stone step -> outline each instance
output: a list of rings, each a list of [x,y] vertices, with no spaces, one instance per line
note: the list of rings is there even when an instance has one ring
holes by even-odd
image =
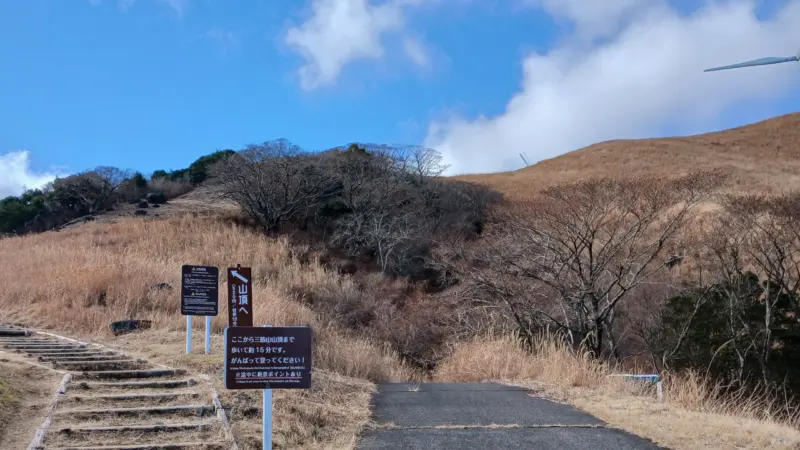
[[[85,426],[66,426],[55,428],[56,432],[47,433],[44,439],[45,448],[56,447],[83,446],[107,446],[113,444],[118,446],[135,445],[149,445],[173,442],[215,442],[221,439],[225,439],[221,423],[208,420],[193,422],[189,422],[185,419],[170,423],[143,423]]]
[[[42,346],[44,347],[32,348],[18,348],[8,349],[15,352],[20,353],[26,353],[31,355],[38,356],[42,354],[51,353],[73,352],[83,350],[79,347],[60,347]]]
[[[88,380],[119,379],[156,378],[160,377],[184,375],[187,371],[180,369],[151,369],[147,370],[130,370],[108,371],[89,371],[83,372],[74,376],[73,380]]]
[[[62,342],[50,339],[42,339],[26,336],[18,336],[20,337],[12,336],[4,336],[0,335],[0,344],[12,343],[60,343]]]
[[[21,342],[3,343],[3,346],[7,348],[28,348],[51,347],[61,348],[74,347],[88,347],[84,344],[62,342],[60,341],[27,341],[25,342]]]
[[[119,426],[91,427],[82,426],[72,427],[62,427],[53,431],[54,433],[63,434],[74,435],[96,433],[150,432],[171,432],[201,429],[209,429],[214,427],[215,423],[205,422],[196,422],[194,423],[155,424]]]
[[[196,385],[197,381],[193,379],[181,379],[177,380],[163,380],[141,381],[105,382],[81,382],[70,385],[69,390],[91,390],[114,389],[130,390],[135,389],[172,389],[188,387]]]
[[[111,394],[89,395],[67,395],[59,399],[59,404],[68,402],[81,403],[106,402],[150,401],[155,403],[185,398],[198,398],[201,394],[198,392],[171,392],[169,393],[151,393],[129,394]]]
[[[200,417],[216,413],[216,406],[207,404],[199,404],[197,405],[182,405],[151,407],[121,408],[89,409],[74,409],[58,411],[54,414],[60,418],[68,418],[71,420],[98,420],[99,418],[111,416],[140,416],[149,419],[153,416],[158,415],[168,415],[193,416]]]
[[[32,334],[30,331],[24,329],[8,327],[0,327],[0,336],[26,336]]]
[[[37,360],[45,362],[53,361],[64,362],[88,362],[97,361],[120,360],[130,360],[134,359],[128,356],[110,354],[87,354],[89,355],[69,356],[49,356],[45,357],[39,356]]]
[[[231,450],[231,443],[219,442],[189,442],[179,443],[160,443],[146,444],[124,445],[96,446],[64,447],[56,447],[48,450]]]
[[[38,353],[36,357],[63,356],[67,356],[74,355],[78,356],[87,355],[116,355],[118,354],[111,351],[98,349],[93,349],[87,348],[85,349],[77,349],[62,351],[54,351],[42,353]]]
[[[114,359],[112,360],[84,361],[69,361],[55,360],[50,362],[54,368],[75,371],[107,370],[110,369],[134,369],[139,368],[147,364],[145,361],[128,359],[126,360]]]

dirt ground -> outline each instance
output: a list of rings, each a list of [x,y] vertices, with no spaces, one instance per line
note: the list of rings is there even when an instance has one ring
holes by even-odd
[[[63,374],[59,372],[25,362],[16,354],[0,351],[0,449],[9,450],[26,449],[33,437],[38,427],[42,425],[48,410],[53,402],[55,393],[61,382]]]

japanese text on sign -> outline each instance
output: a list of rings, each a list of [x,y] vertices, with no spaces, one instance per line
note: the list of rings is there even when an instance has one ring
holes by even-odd
[[[311,329],[307,327],[230,327],[226,329],[225,381],[227,389],[310,389],[312,342]]]
[[[233,327],[244,326],[252,326],[253,320],[252,283],[251,268],[238,266],[235,268],[229,268],[227,272],[228,278],[228,296],[229,326]]]
[[[214,316],[218,315],[219,285],[219,268],[211,266],[202,266],[182,265],[181,293],[181,315],[206,316]]]

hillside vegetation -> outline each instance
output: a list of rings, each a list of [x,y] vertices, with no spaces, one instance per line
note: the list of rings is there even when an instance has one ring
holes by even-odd
[[[724,191],[735,193],[777,194],[800,189],[800,113],[795,113],[732,129],[693,136],[629,140],[616,140],[595,144],[512,172],[458,176],[461,180],[478,182],[492,187],[512,198],[525,198],[542,189],[558,184],[599,177],[624,178],[637,176],[687,175],[690,171],[720,169],[731,174],[724,187]]]
[[[233,154],[233,150],[223,150],[201,157],[184,169],[170,171],[156,170],[148,180],[141,172],[107,166],[101,166],[62,178],[58,178],[39,189],[30,189],[18,196],[10,196],[0,200],[0,235],[14,235],[57,229],[74,222],[94,220],[98,215],[114,211],[124,205],[135,205],[139,208],[159,207],[169,200],[190,192],[208,178],[208,169],[220,159]]]
[[[276,399],[276,441],[281,448],[350,448],[369,417],[368,402],[376,381],[425,379],[463,381],[500,380],[534,387],[542,393],[575,404],[612,423],[674,448],[789,448],[800,446],[798,400],[800,373],[800,193],[781,193],[773,178],[749,196],[738,192],[759,169],[763,154],[752,150],[768,130],[777,130],[769,143],[788,145],[797,130],[785,124],[792,116],[723,133],[666,142],[707,142],[739,157],[740,165],[714,164],[710,156],[657,157],[643,149],[640,159],[611,147],[657,148],[656,141],[606,143],[561,157],[563,179],[535,166],[510,174],[443,178],[440,155],[429,149],[353,145],[311,155],[284,140],[271,141],[204,159],[203,180],[188,193],[162,204],[169,217],[122,217],[92,209],[93,223],[0,239],[0,319],[111,341],[218,377],[221,358],[197,360],[181,357],[180,331],[184,325],[176,296],[180,264],[244,265],[253,267],[256,323],[311,325],[315,331],[315,387],[309,394],[280,392]],[[246,412],[259,398],[227,393],[225,399],[240,408],[234,415],[245,448],[257,448],[257,426]],[[666,380],[664,400],[658,403],[648,386],[633,386],[607,376],[627,371],[659,372]],[[126,318],[153,319],[153,330],[112,339],[107,322]],[[580,177],[567,176],[569,162],[603,158],[616,153],[615,165],[590,164]],[[217,347],[228,315],[223,301],[213,323]],[[47,274],[48,283],[19,282],[20,274]],[[45,189],[46,203],[59,201],[57,182]],[[648,160],[669,162],[662,171],[640,168]],[[159,180],[171,181],[169,173],[145,181],[150,194]],[[224,204],[239,207],[196,210],[199,205]],[[527,178],[527,185],[503,184],[515,177]],[[793,169],[789,160],[779,166],[786,178]]]

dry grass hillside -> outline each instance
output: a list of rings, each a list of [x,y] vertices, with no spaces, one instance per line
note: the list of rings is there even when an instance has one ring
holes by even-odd
[[[225,301],[213,322],[212,355],[183,353],[185,319],[179,312],[180,265],[207,264],[222,268],[237,264],[254,267],[255,324],[312,325],[315,335],[314,384],[310,392],[280,391],[275,393],[275,448],[352,449],[360,431],[370,425],[369,400],[377,381],[408,381],[422,377],[391,349],[391,338],[412,340],[431,346],[423,327],[438,315],[420,308],[417,322],[400,322],[383,312],[389,333],[383,336],[358,327],[343,327],[338,317],[356,305],[381,304],[404,295],[410,309],[425,302],[410,295],[403,281],[365,270],[354,276],[332,269],[287,238],[268,238],[237,220],[234,205],[215,201],[209,189],[199,189],[156,208],[150,207],[145,217],[132,217],[135,206],[126,205],[89,223],[78,223],[62,231],[0,239],[0,321],[44,328],[91,340],[101,341],[157,361],[205,373],[215,379],[225,403],[233,408],[234,432],[241,450],[260,448],[259,393],[225,391],[222,385],[222,334],[227,318]],[[723,403],[709,394],[714,390],[702,379],[688,375],[669,378],[662,400],[607,377],[617,369],[573,353],[561,345],[543,343],[532,352],[524,352],[516,341],[491,335],[483,339],[447,342],[448,352],[428,378],[439,381],[497,380],[535,387],[539,392],[587,410],[615,426],[632,431],[671,448],[799,448],[798,420],[775,419],[758,397]],[[459,177],[487,184],[515,199],[557,183],[599,176],[676,175],[699,169],[730,169],[729,191],[754,190],[771,193],[800,187],[800,113],[730,130],[695,137],[605,142],[514,172]],[[154,321],[152,330],[116,337],[108,331],[109,321],[135,317]],[[202,347],[202,321],[195,321],[195,349]],[[0,413],[19,402],[2,402],[4,385],[0,381]]]
[[[693,170],[724,169],[731,175],[725,190],[731,192],[758,192],[775,195],[782,191],[800,189],[800,113],[794,113],[732,129],[693,136],[632,140],[616,140],[599,143],[556,157],[516,171],[490,174],[462,175],[459,179],[483,183],[501,191],[511,198],[521,198],[555,184],[595,177],[611,177],[681,175]]]
[[[213,323],[212,355],[202,355],[202,321],[195,321],[194,338],[197,354],[183,354],[183,321],[176,296],[181,263],[211,264],[223,267],[237,263],[254,267],[255,322],[282,325],[311,325],[315,331],[314,382],[310,392],[278,391],[275,395],[275,449],[353,449],[359,433],[370,424],[369,402],[377,381],[401,381],[419,378],[384,343],[340,329],[301,303],[299,293],[307,293],[324,302],[383,297],[392,281],[377,273],[358,283],[353,277],[328,270],[314,260],[303,262],[295,256],[299,253],[285,239],[269,239],[218,216],[191,214],[173,217],[116,219],[113,223],[91,222],[63,231],[0,240],[0,320],[35,326],[111,345],[152,360],[207,374],[214,379],[225,404],[232,408],[234,434],[241,450],[260,449],[259,392],[226,391],[222,383],[222,333],[227,313],[224,301]],[[708,397],[709,388],[696,378],[676,378],[665,392],[664,401],[607,377],[614,369],[574,354],[563,346],[544,344],[532,354],[525,353],[514,341],[490,338],[454,345],[452,353],[430,377],[438,381],[472,381],[493,380],[530,386],[543,394],[585,409],[617,427],[636,432],[672,449],[710,449],[722,442],[729,448],[757,448],[790,449],[800,445],[800,432],[794,427],[765,415],[756,399],[726,405]],[[153,330],[115,337],[108,330],[109,321],[126,318],[153,319]],[[44,276],[47,282],[36,282],[34,277],[20,279],[20,273]],[[152,289],[158,283],[169,283],[173,290]]]
[[[27,362],[19,355],[10,353],[6,351],[0,351],[0,449],[20,449],[27,448],[36,430],[42,423],[53,400],[53,395],[62,380],[63,373],[49,370],[41,366]]]
[[[191,213],[178,216],[147,219],[128,217],[116,218],[110,224],[100,220],[61,231],[0,240],[0,321],[38,327],[122,348],[138,355],[213,376],[226,404],[233,408],[234,431],[241,450],[261,448],[258,409],[260,398],[256,393],[223,390],[220,374],[223,367],[221,335],[227,320],[226,302],[221,302],[219,315],[213,319],[214,355],[183,355],[185,318],[181,316],[176,295],[180,285],[181,264],[209,264],[224,268],[237,263],[254,268],[254,322],[281,325],[311,325],[315,331],[314,384],[309,393],[290,390],[275,393],[275,448],[352,448],[356,434],[369,420],[368,402],[376,380],[408,381],[416,376],[381,344],[336,328],[296,299],[303,292],[327,301],[376,294],[373,289],[383,288],[381,277],[375,277],[371,284],[357,285],[353,280],[329,271],[315,261],[301,263],[286,240],[265,239],[260,234],[227,222],[224,217]],[[129,318],[153,320],[152,330],[113,338],[108,326],[111,321]],[[196,349],[202,349],[202,319],[194,322]],[[21,280],[21,273],[36,274],[46,278]],[[160,283],[169,283],[169,289],[153,289]],[[0,402],[5,396],[0,383]]]

